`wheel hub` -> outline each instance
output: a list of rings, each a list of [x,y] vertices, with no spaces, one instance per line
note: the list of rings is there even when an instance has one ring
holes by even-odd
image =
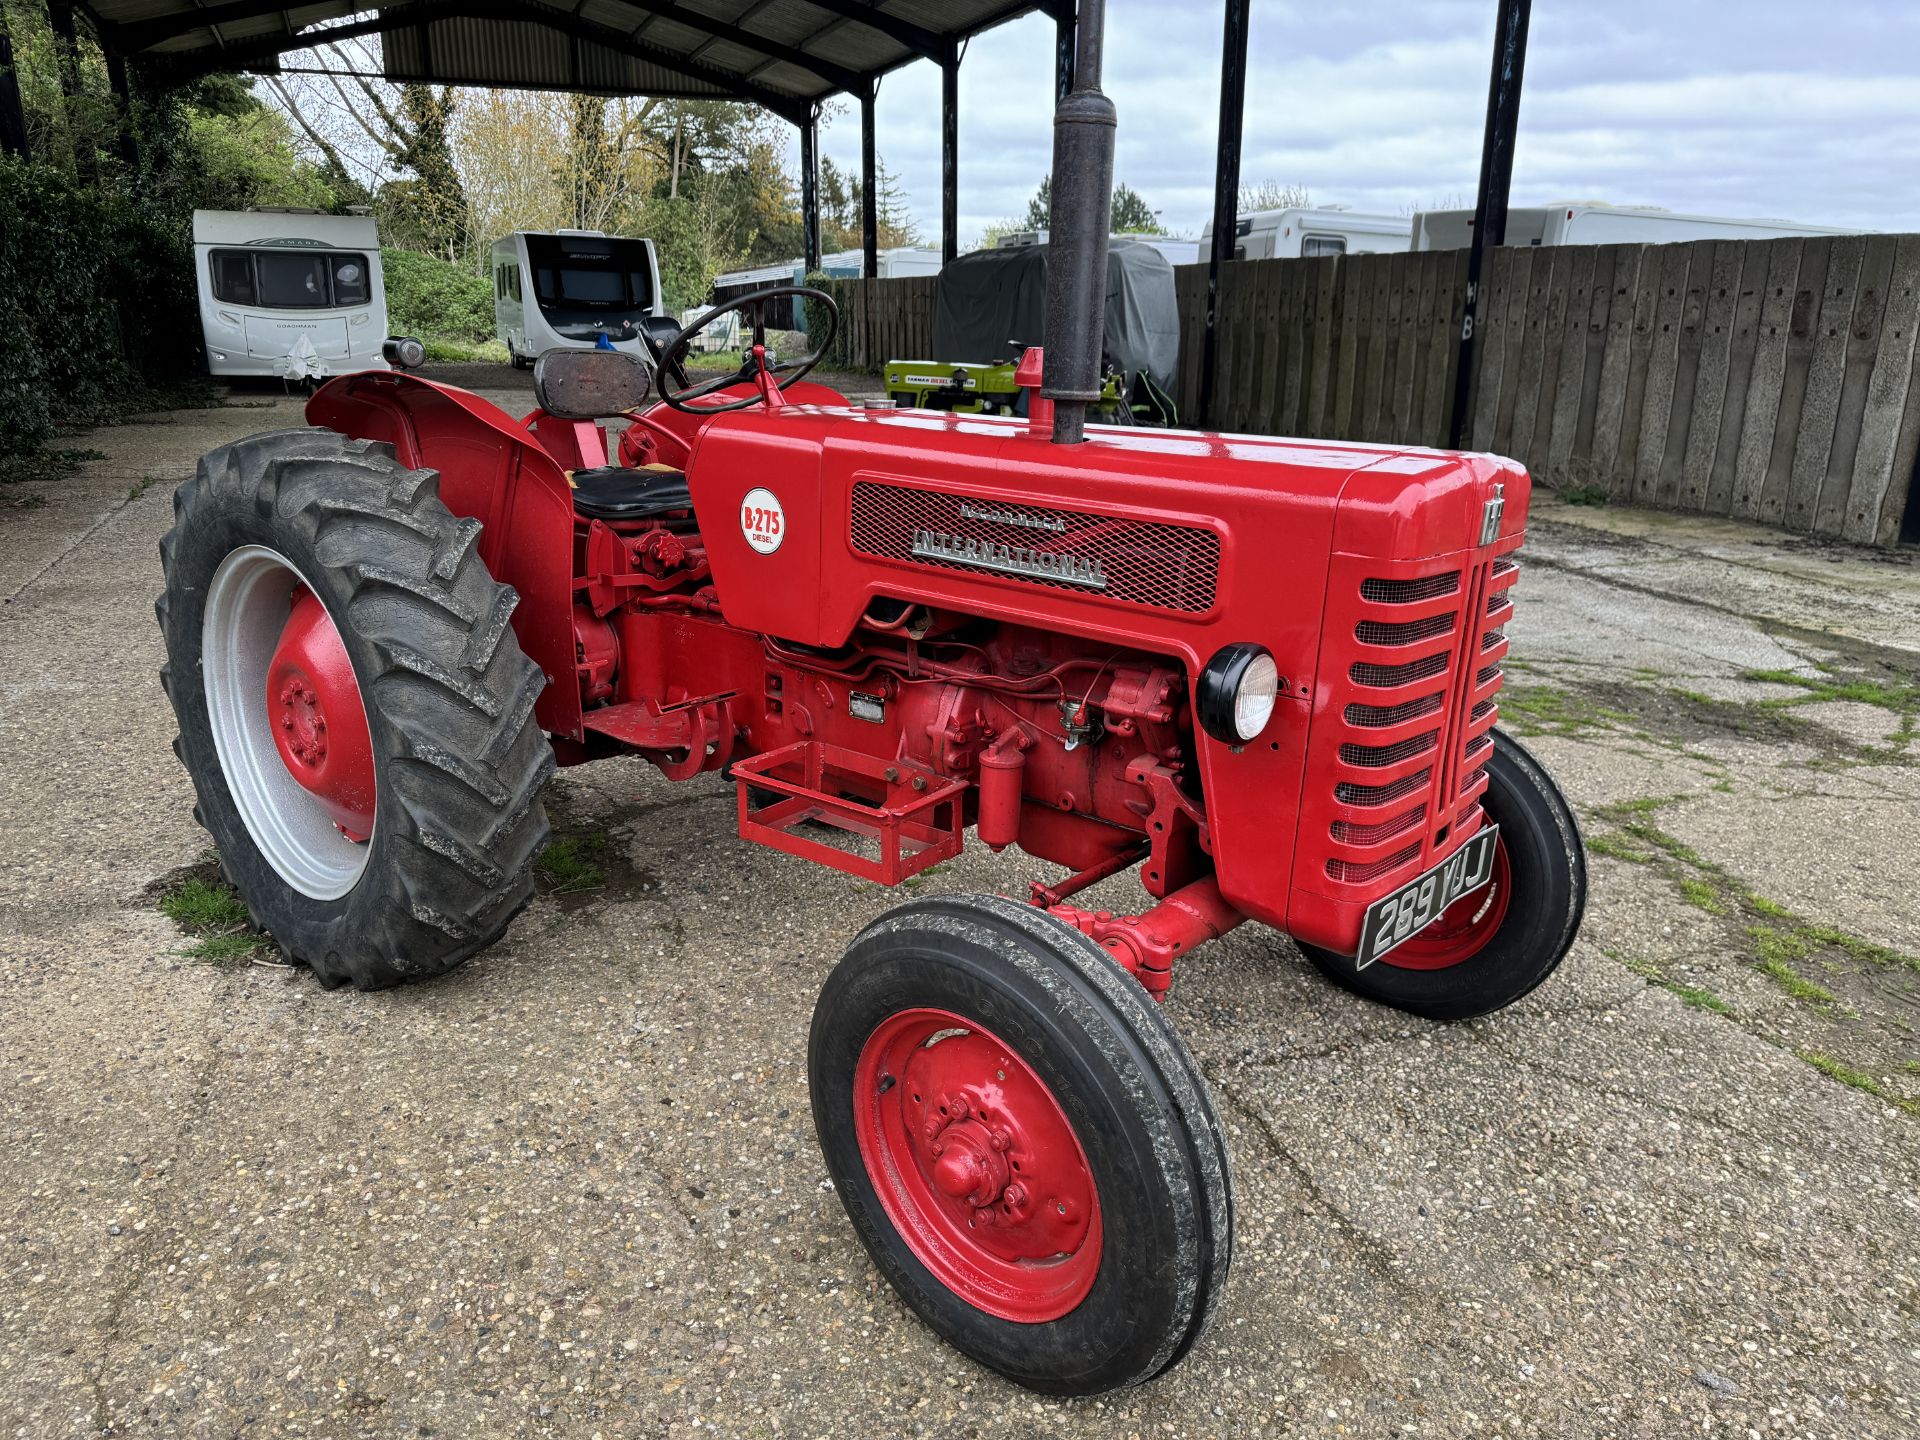
[[[856,1078],[856,1125],[863,1157],[883,1205],[908,1244],[940,1280],[976,1306],[1003,1318],[1034,1323],[1060,1317],[1084,1299],[1098,1270],[1102,1230],[1095,1182],[1071,1123],[1053,1092],[1015,1052],[977,1025],[947,1011],[919,1009],[900,1012],[881,1025],[864,1046]]]
[[[325,608],[312,591],[301,585],[294,592],[290,612],[267,669],[265,695],[275,746],[290,776],[316,800],[339,830],[354,842],[364,842],[373,830],[376,788],[371,740],[365,710],[345,646]]]
[[[1486,886],[1456,901],[1424,930],[1381,957],[1381,963],[1399,968],[1417,970],[1440,970],[1468,962],[1482,951],[1504,923],[1512,898],[1511,870],[1504,835],[1496,839],[1491,878]]]

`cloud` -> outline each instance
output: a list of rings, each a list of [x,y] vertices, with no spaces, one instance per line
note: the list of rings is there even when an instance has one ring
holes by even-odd
[[[1814,224],[1920,231],[1920,194],[1909,181],[1920,169],[1920,7],[1903,0],[1829,0],[1812,13],[1801,0],[1705,4],[1671,0],[1567,0],[1535,8],[1515,168],[1515,204],[1576,197],[1661,205],[1683,212],[1786,216]],[[1394,213],[1473,192],[1477,180],[1495,0],[1377,0],[1362,7],[1263,2],[1253,8],[1241,176],[1307,185],[1317,200]],[[1146,196],[1172,230],[1196,235],[1211,213],[1218,113],[1220,5],[1110,0],[1105,85],[1120,114],[1116,173]],[[974,39],[961,69],[960,204],[963,244],[990,224],[1020,213],[1050,163],[1054,24],[1035,13]],[[939,71],[925,62],[888,75],[878,98],[878,150],[905,187],[925,234],[937,244],[940,206]],[[851,106],[823,132],[824,153],[858,170],[859,110]]]

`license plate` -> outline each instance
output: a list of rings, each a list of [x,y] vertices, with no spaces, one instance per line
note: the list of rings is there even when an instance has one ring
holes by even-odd
[[[1485,886],[1491,877],[1498,826],[1488,825],[1445,862],[1368,907],[1355,969],[1364,969],[1438,919],[1453,903]]]

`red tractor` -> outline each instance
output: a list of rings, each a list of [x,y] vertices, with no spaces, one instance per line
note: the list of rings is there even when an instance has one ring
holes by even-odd
[[[311,398],[308,428],[262,434],[212,452],[177,496],[159,611],[183,759],[226,870],[259,925],[325,985],[377,988],[441,974],[496,941],[532,894],[531,866],[549,837],[540,790],[554,767],[637,753],[677,780],[719,770],[734,781],[741,836],[888,884],[958,853],[966,831],[1067,868],[1022,900],[962,894],[907,902],[858,934],[819,995],[807,1056],[814,1118],[830,1176],[863,1244],[908,1305],[966,1354],[1037,1390],[1084,1395],[1146,1380],[1180,1360],[1204,1330],[1225,1286],[1235,1220],[1226,1145],[1202,1076],[1160,1007],[1178,955],[1251,919],[1285,932],[1336,985],[1422,1016],[1455,1020],[1504,1007],[1540,984],[1569,950],[1585,901],[1585,858],[1571,808],[1537,761],[1494,727],[1528,476],[1492,456],[1084,425],[1098,389],[1113,110],[1098,90],[1099,6],[1083,12],[1077,87],[1059,106],[1047,344],[1023,362],[1024,418],[859,409],[766,349],[760,307],[796,294],[786,286],[737,301],[755,328],[741,374],[688,385],[683,331],[658,353],[656,405],[645,366],[617,352],[552,352],[540,361],[537,410],[517,421],[474,395],[395,372],[342,376]],[[1135,915],[1080,908],[1075,893],[1132,867],[1151,902]]]

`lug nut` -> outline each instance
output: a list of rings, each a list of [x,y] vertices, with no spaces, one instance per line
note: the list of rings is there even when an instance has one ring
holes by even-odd
[[[990,1143],[993,1149],[1004,1152],[1010,1148],[1010,1137],[1007,1131],[996,1128],[990,1132]]]
[[[1005,1193],[1005,1201],[1010,1208],[1017,1208],[1025,1204],[1027,1196],[1023,1186],[1017,1183],[1008,1184]]]

